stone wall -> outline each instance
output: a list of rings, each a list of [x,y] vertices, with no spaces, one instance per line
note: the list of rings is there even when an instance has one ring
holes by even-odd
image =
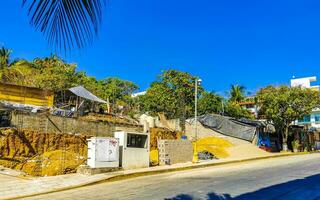
[[[121,131],[119,130],[127,131],[142,132],[143,127],[139,125],[121,124],[102,121],[90,121],[79,118],[71,118],[56,116],[42,114],[32,113],[21,113],[13,112],[11,115],[11,126],[12,126],[24,129],[38,130],[43,132],[64,133],[80,134],[84,135],[93,136],[103,136],[112,137],[114,131]]]
[[[191,141],[185,140],[159,140],[158,142],[159,156],[159,165],[173,164],[180,163],[191,162],[193,158],[193,147]]]

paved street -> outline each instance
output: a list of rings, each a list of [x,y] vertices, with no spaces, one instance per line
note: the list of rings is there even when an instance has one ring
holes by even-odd
[[[175,200],[182,199],[208,199],[212,200],[219,199],[223,200],[236,199],[320,199],[320,154],[298,156],[270,159],[241,164],[231,165],[186,171],[138,178],[110,183],[105,183],[62,192],[39,196],[27,199],[171,199]]]

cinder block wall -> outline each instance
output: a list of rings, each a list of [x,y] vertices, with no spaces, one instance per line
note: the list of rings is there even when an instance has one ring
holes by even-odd
[[[159,165],[172,164],[180,163],[191,162],[193,158],[193,149],[192,142],[187,140],[160,140],[158,141],[159,159]]]
[[[29,113],[14,113],[14,111],[11,115],[11,126],[19,127],[19,128],[36,130],[48,132],[52,132],[59,133],[59,129],[64,133],[69,133],[86,135],[91,136],[100,136],[113,137],[113,132],[121,130],[131,132],[129,131],[140,132],[143,130],[143,126],[135,125],[121,124],[105,122],[96,122],[75,118],[70,118],[55,116],[49,116],[50,120],[43,114]],[[53,123],[49,122],[52,121]]]

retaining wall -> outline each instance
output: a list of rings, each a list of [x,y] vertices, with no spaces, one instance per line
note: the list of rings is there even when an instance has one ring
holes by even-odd
[[[191,162],[193,158],[193,149],[192,142],[187,140],[159,140],[158,142],[159,156],[159,165],[173,164],[180,163]]]
[[[141,132],[143,129],[143,127],[139,125],[121,124],[102,121],[90,121],[79,118],[71,118],[56,116],[42,114],[32,113],[24,113],[12,112],[11,117],[11,126],[18,127],[24,129],[38,130],[44,132],[66,133],[79,134],[91,136],[100,136],[113,137],[113,132],[122,130],[127,131]]]

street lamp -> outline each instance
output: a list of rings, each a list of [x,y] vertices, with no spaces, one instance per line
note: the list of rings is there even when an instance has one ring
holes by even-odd
[[[197,112],[198,90],[198,86],[200,86],[202,81],[201,79],[196,79],[195,82],[195,112],[194,121],[195,137],[194,154],[194,162],[198,162],[197,143],[198,136],[197,123]]]

